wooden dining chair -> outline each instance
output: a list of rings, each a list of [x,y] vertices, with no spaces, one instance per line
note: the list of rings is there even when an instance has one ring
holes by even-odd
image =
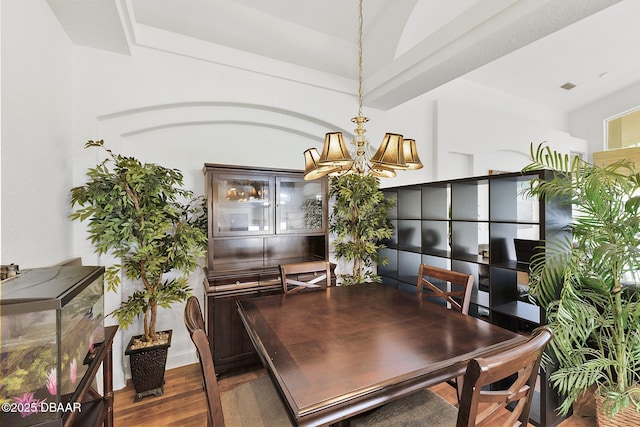
[[[297,263],[285,264],[280,265],[281,278],[283,293],[287,294],[291,294],[311,289],[315,289],[332,286],[336,283],[332,280],[330,262],[322,259],[321,261],[314,261]]]
[[[199,302],[195,296],[190,296],[187,301],[184,314],[185,325],[197,350],[200,361],[208,410],[208,427],[241,426],[262,426],[281,427],[293,425],[279,396],[269,377],[265,375],[239,385],[226,392],[221,394],[219,389],[209,341],[204,329],[204,322]]]
[[[472,275],[449,270],[423,264],[420,264],[418,273],[417,288],[417,294],[418,298],[423,298],[434,299],[438,302],[446,304],[449,308],[457,310],[463,314],[467,315],[469,309],[474,280],[474,276]],[[451,380],[447,382],[456,389],[456,393],[459,401],[461,396],[463,384],[463,376]]]
[[[417,297],[424,298],[436,299],[445,303],[452,308],[464,314],[468,314],[474,280],[474,276],[472,275],[435,267],[424,264],[420,264],[418,273],[417,288]],[[439,282],[440,286],[436,286]],[[446,289],[450,286],[450,290]]]
[[[351,423],[352,427],[423,426],[489,427],[494,426],[527,426],[541,359],[545,348],[552,336],[550,329],[541,326],[529,340],[511,349],[488,357],[472,359],[468,364],[464,378],[462,397],[458,409],[431,390],[424,390],[392,402],[378,409],[354,419]]]

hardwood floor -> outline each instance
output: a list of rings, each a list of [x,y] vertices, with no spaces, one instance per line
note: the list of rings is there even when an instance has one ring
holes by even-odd
[[[144,397],[139,403],[132,403],[136,392],[131,384],[121,390],[115,391],[114,402],[114,425],[120,427],[167,426],[201,427],[207,424],[206,405],[202,387],[200,366],[196,364],[165,371],[164,395],[160,397]]]
[[[160,397],[149,396],[144,398],[138,403],[133,403],[135,391],[130,383],[126,388],[115,392],[114,403],[114,424],[119,427],[160,427],[164,426],[187,427],[201,427],[206,426],[206,404],[201,379],[201,372],[198,363],[174,369],[168,370],[165,375],[164,395]],[[238,384],[265,374],[261,368],[228,376],[219,379],[220,392],[224,393]],[[563,427],[596,427],[595,418],[579,417],[574,415],[559,425]],[[432,388],[450,402],[455,403],[455,390],[447,384],[440,384]]]

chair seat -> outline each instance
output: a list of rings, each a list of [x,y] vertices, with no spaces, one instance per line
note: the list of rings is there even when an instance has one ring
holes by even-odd
[[[423,427],[427,426],[432,427],[456,427],[458,409],[436,393],[429,390],[423,390],[387,404],[369,413],[364,414],[351,420],[351,427]]]
[[[244,427],[251,426],[274,427],[283,427],[292,426],[291,422],[276,389],[268,376],[264,375],[251,381],[239,385],[228,391],[221,394],[221,402],[226,427]]]

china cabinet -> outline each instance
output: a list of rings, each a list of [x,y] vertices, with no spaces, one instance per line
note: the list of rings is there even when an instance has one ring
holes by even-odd
[[[208,224],[208,251],[205,305],[207,324],[216,370],[221,374],[229,369],[259,361],[237,312],[236,300],[282,292],[279,274],[279,264],[324,259],[328,257],[327,217],[328,213],[327,191],[328,183],[326,179],[304,181],[302,171],[275,169],[257,169],[248,167],[211,164],[205,164],[203,168],[207,200]]]

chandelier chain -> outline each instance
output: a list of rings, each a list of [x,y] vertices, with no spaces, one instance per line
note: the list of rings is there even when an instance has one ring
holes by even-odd
[[[363,88],[363,0],[359,0],[359,17],[358,22],[359,26],[358,37],[358,49],[359,47],[358,66],[359,71],[358,78],[358,101],[359,103],[358,116],[361,117],[363,116],[362,110]]]

